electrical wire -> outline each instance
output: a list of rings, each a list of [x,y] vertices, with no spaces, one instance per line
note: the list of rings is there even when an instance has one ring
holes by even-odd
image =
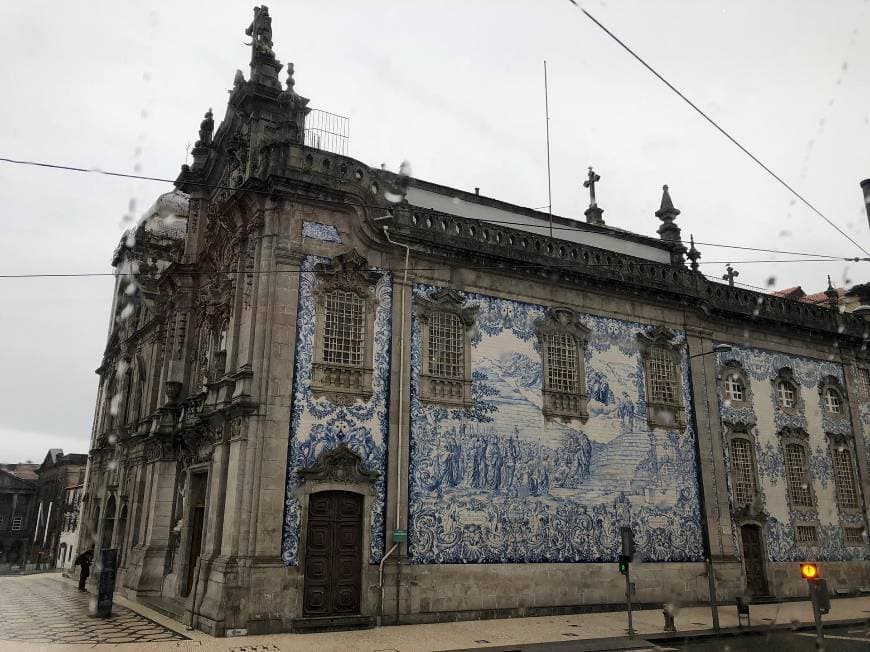
[[[82,173],[91,173],[114,177],[174,184],[176,180],[172,179],[109,171],[98,168],[87,168],[36,161],[0,157],[0,162]],[[847,262],[860,262],[868,259],[803,252],[796,252],[699,241],[695,245],[736,249],[769,253],[809,256]],[[188,182],[198,187],[215,190],[227,190],[282,198],[310,200],[308,196],[286,191],[267,191],[255,189],[235,188],[219,184],[210,184],[199,182]],[[334,200],[323,198],[317,198],[317,202],[345,206],[384,210],[383,205],[360,202],[352,200]],[[477,220],[480,222],[508,226],[519,226],[536,229],[549,229],[548,225],[539,225],[522,222],[485,218]],[[575,226],[561,226],[553,225],[553,230],[589,233],[583,229]],[[437,212],[433,209],[419,208],[424,214],[428,211]],[[685,245],[690,242],[681,240]]]
[[[671,90],[683,100],[715,128],[797,198],[859,249],[866,255],[870,257],[870,252],[851,237],[796,190],[753,154],[743,145],[672,84],[605,26],[574,0],[568,0],[573,5],[639,62]]]

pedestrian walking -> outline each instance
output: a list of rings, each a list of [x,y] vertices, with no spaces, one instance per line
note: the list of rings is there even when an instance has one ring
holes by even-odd
[[[78,588],[81,591],[85,591],[86,582],[90,574],[90,567],[93,561],[94,549],[90,548],[77,556],[74,562],[74,566],[81,566]]]

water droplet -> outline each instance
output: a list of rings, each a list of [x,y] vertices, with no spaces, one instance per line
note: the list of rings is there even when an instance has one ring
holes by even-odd
[[[131,213],[135,213],[136,209],[136,205],[137,205],[135,197],[131,197],[128,202],[128,212]]]
[[[140,115],[143,119],[148,117],[148,112],[147,108],[143,108],[140,112]]]
[[[452,199],[452,203],[455,205],[457,205],[461,203],[461,199],[458,197],[453,197]]]
[[[411,163],[407,160],[403,160],[401,164],[400,163],[399,174],[401,176],[408,176],[408,177],[412,176]]]
[[[802,483],[801,486],[802,489],[804,490],[808,489],[808,484],[806,483]]]
[[[776,283],[776,278],[775,276],[771,276],[767,279],[766,283],[768,287],[773,287]]]
[[[118,465],[117,461],[113,460],[110,460],[107,464],[107,469],[111,471],[117,470],[118,466]]]
[[[125,239],[125,243],[126,247],[130,248],[134,247],[136,243],[135,232],[131,230],[127,232],[128,234]]]
[[[117,434],[113,433],[108,436],[107,440],[110,445],[113,445],[117,443],[118,439]]]
[[[134,173],[140,173],[142,170],[142,166],[141,164],[137,162],[138,163],[134,164],[133,169]]]
[[[724,407],[729,408],[731,407],[732,403],[730,399],[726,399],[723,401]]]
[[[149,72],[143,72],[142,76],[142,80],[146,82],[149,82],[152,78]]]
[[[758,308],[757,308],[753,310],[753,316],[759,316],[760,312]]]
[[[135,308],[133,304],[127,304],[120,313],[119,318],[120,321],[125,321],[129,319],[133,315]]]
[[[120,392],[111,398],[109,409],[111,416],[118,416],[119,408],[122,396]]]
[[[392,203],[400,203],[404,199],[404,195],[396,193],[391,192],[387,190],[384,191],[384,196],[386,200]]]
[[[759,306],[763,304],[764,300],[764,298],[763,296],[759,296],[756,301]]]
[[[845,329],[845,328],[842,324],[838,326],[837,332],[839,333],[843,333]]]
[[[174,224],[177,220],[177,218],[175,214],[169,213],[163,217],[163,221],[166,226],[170,226]]]
[[[123,359],[117,363],[116,367],[116,371],[117,375],[122,376],[126,373],[129,367],[129,363]]]
[[[786,229],[784,229],[779,232],[778,236],[782,238],[790,237],[792,236],[792,232]]]
[[[125,293],[127,296],[131,296],[135,295],[138,289],[134,282],[130,282],[125,289]]]
[[[143,148],[140,146],[136,146],[134,150],[133,157],[137,158],[141,156],[143,152]]]

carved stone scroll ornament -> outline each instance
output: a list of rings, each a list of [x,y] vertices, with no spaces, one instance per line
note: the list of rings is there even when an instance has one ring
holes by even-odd
[[[308,468],[301,469],[297,472],[305,482],[333,482],[347,484],[372,484],[381,474],[377,471],[363,468],[363,460],[357,453],[350,449],[346,443],[340,443],[333,449],[320,455],[315,466]]]

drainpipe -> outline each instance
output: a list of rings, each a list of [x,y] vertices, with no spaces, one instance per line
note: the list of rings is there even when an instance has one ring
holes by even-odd
[[[402,446],[403,414],[405,378],[405,344],[404,339],[406,311],[405,300],[410,251],[410,246],[392,241],[389,234],[389,226],[384,226],[383,231],[386,239],[390,244],[405,248],[405,258],[401,291],[400,308],[400,328],[401,340],[399,350],[399,373],[397,433],[396,494],[396,509],[394,530],[400,529],[401,509],[401,477]],[[396,594],[396,621],[398,625],[400,607],[399,575],[397,571]],[[396,549],[397,543],[390,552]],[[381,591],[383,587],[381,583]]]
[[[398,543],[395,543],[390,549],[382,558],[379,564],[379,580],[378,587],[379,585],[380,602],[376,625],[379,628],[382,624],[382,619],[384,608],[384,581],[383,579],[384,565],[386,561],[398,547]]]

